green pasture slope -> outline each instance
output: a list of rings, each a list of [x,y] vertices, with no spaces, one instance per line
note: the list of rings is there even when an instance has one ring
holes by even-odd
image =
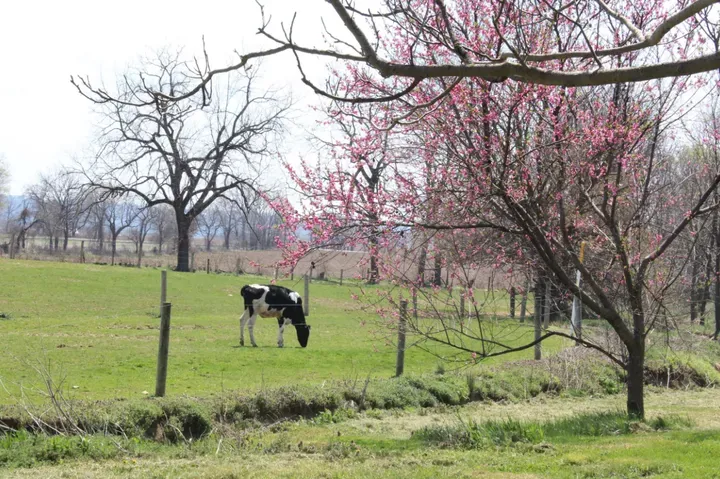
[[[131,398],[153,393],[158,342],[160,270],[61,263],[0,259],[0,334],[3,344],[0,354],[0,404],[14,403],[22,388],[37,386],[42,377],[35,369],[49,368],[53,379],[65,378],[65,384],[73,399]],[[362,311],[359,303],[351,298],[357,287],[315,281],[311,287],[311,314],[308,321],[313,327],[308,349],[299,348],[292,328],[285,333],[287,347],[280,351],[276,346],[277,323],[274,319],[260,318],[256,327],[257,348],[238,347],[239,319],[242,307],[239,291],[243,284],[269,281],[261,277],[168,272],[168,301],[172,303],[172,323],[167,395],[203,396],[225,390],[254,390],[267,386],[302,383],[319,385],[324,381],[390,376],[394,373],[395,351],[383,338],[373,334],[375,313]],[[406,355],[406,373],[421,373],[436,370],[440,361],[436,356],[412,348]],[[531,358],[531,349],[498,360]],[[283,285],[302,291],[302,282],[280,281]],[[561,348],[562,342],[546,343],[547,350]],[[529,338],[532,332],[528,325],[519,330]]]

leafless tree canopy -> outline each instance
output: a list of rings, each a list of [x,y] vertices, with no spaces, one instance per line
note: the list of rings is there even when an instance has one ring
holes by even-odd
[[[109,195],[130,194],[139,197],[148,208],[164,204],[173,208],[178,227],[178,270],[188,271],[189,226],[198,216],[218,199],[232,197],[231,192],[240,191],[242,197],[257,188],[262,169],[262,160],[272,153],[290,103],[274,90],[260,90],[256,85],[255,70],[241,69],[193,93],[198,80],[197,66],[183,61],[180,55],[163,52],[153,59],[146,60],[136,69],[129,72],[120,79],[115,92],[93,86],[88,79],[73,79],[73,83],[84,97],[96,104],[103,117],[102,130],[98,140],[99,149],[95,159],[82,167],[88,185]],[[182,101],[168,102],[164,97],[182,97]]]

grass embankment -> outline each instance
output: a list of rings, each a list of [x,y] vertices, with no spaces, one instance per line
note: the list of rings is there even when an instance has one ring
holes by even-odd
[[[0,388],[0,403],[13,402],[20,394],[20,385],[26,388],[38,384],[40,378],[34,368],[49,369],[54,379],[64,377],[73,397],[79,399],[99,399],[143,397],[143,391],[153,392],[158,338],[158,312],[160,275],[159,270],[0,259],[0,335],[4,338],[0,355],[0,374],[10,394]],[[311,314],[308,321],[313,327],[308,349],[298,348],[292,327],[286,333],[286,348],[280,352],[276,346],[277,323],[273,319],[259,318],[255,331],[258,348],[238,347],[239,322],[243,304],[238,292],[244,283],[268,282],[268,278],[197,273],[187,274],[168,272],[168,301],[172,303],[172,327],[167,391],[169,395],[204,395],[225,390],[258,390],[264,387],[292,384],[321,384],[326,380],[366,377],[390,377],[394,374],[395,350],[381,334],[375,334],[377,316],[374,311],[365,311],[350,295],[359,293],[356,286],[314,282],[311,287]],[[437,356],[412,348],[406,354],[405,372],[422,373],[435,370],[442,361]],[[514,341],[523,341],[533,335],[529,326],[517,326]],[[532,350],[502,357],[495,362],[531,358]],[[544,346],[547,351],[558,351],[565,343],[555,339]],[[280,281],[283,285],[302,291],[302,282]],[[451,350],[435,349],[436,355],[452,354]],[[366,295],[374,295],[375,287],[365,287]]]
[[[618,395],[595,398],[539,398],[519,403],[496,404],[476,403],[461,407],[381,411],[375,410],[334,419],[324,414],[312,420],[278,423],[262,428],[239,431],[216,430],[198,441],[160,442],[144,439],[102,436],[75,437],[39,436],[25,433],[0,439],[0,450],[13,458],[11,468],[0,469],[1,477],[137,477],[144,478],[175,477],[349,477],[396,477],[400,478],[471,477],[618,477],[717,478],[717,457],[720,452],[720,405],[716,391],[696,390],[648,394],[647,407],[653,412],[646,423],[628,423],[619,412],[625,399]],[[459,429],[475,423],[477,442],[437,441],[424,431]]]

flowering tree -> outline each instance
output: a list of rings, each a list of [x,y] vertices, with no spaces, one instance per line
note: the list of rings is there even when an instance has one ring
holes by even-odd
[[[720,179],[715,170],[696,195],[686,196],[682,206],[665,170],[670,165],[662,142],[668,125],[683,108],[680,93],[703,86],[702,78],[691,83],[682,80],[578,89],[516,82],[495,82],[462,77],[481,58],[491,61],[522,38],[535,40],[523,52],[547,51],[552,46],[567,53],[586,40],[594,48],[609,49],[598,36],[588,40],[586,28],[566,17],[601,8],[592,18],[612,17],[619,22],[614,34],[639,22],[652,28],[664,28],[664,13],[632,11],[633,20],[607,12],[616,11],[601,1],[584,4],[588,11],[564,12],[553,7],[535,9],[539,18],[554,17],[553,30],[539,20],[533,36],[523,37],[517,28],[526,12],[504,2],[453,2],[453,9],[441,2],[409,2],[418,17],[409,17],[407,9],[392,15],[391,28],[372,51],[382,51],[393,65],[423,65],[410,85],[400,75],[384,79],[373,73],[383,65],[370,62],[370,68],[352,65],[336,74],[321,93],[331,97],[344,122],[359,125],[363,142],[354,141],[343,158],[334,158],[322,172],[306,167],[300,179],[320,191],[302,215],[284,209],[293,229],[305,224],[313,230],[315,245],[332,241],[339,232],[352,232],[354,242],[373,237],[390,252],[406,228],[430,233],[446,243],[464,244],[462,259],[492,254],[494,265],[509,270],[520,265],[582,299],[584,306],[610,325],[619,347],[588,337],[576,340],[603,353],[627,372],[629,415],[644,416],[643,377],[646,337],[662,316],[665,294],[684,269],[684,262],[662,260],[666,254],[676,261],[674,243],[691,222],[712,210],[711,199]],[[449,334],[426,328],[426,338],[486,357],[526,348],[553,335],[570,335],[549,330],[535,341],[515,347],[488,334],[480,320],[473,329],[461,323]],[[378,151],[378,144],[385,145],[387,179],[373,194],[373,215],[367,216],[365,202],[356,202],[358,187],[349,174]],[[564,55],[532,59],[562,71],[574,71],[586,60],[604,66],[604,59]],[[633,70],[635,64],[648,59],[634,49],[612,56],[616,71]],[[682,56],[698,46],[694,39],[676,37]],[[383,272],[397,282],[406,277],[392,260]],[[431,78],[434,66],[455,64],[462,69]],[[585,288],[579,289],[571,271],[580,270]],[[586,241],[589,261],[580,262],[579,249]],[[502,23],[496,6],[516,16]],[[312,246],[306,243],[292,249],[298,255]],[[640,30],[627,34],[624,40],[640,39]],[[480,6],[497,14],[478,17]],[[496,242],[488,249],[489,236]]]

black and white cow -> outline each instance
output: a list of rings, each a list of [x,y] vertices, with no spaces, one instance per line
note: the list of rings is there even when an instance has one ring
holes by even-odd
[[[311,327],[306,324],[301,298],[298,293],[282,286],[250,284],[244,286],[241,290],[241,294],[244,300],[244,311],[240,319],[240,345],[244,346],[244,328],[247,323],[252,346],[257,347],[254,337],[254,326],[258,315],[262,317],[277,317],[279,328],[277,341],[278,347],[284,347],[283,333],[286,325],[291,324],[295,326],[298,340],[303,348],[307,346]]]

